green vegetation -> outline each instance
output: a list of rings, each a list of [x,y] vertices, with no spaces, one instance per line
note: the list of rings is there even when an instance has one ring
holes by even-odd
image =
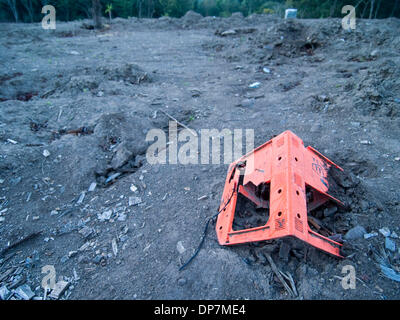
[[[341,8],[345,5],[351,5],[356,6],[356,14],[358,18],[375,18],[400,17],[400,0],[272,0],[100,0],[103,9],[102,14],[111,18],[111,10],[113,17],[127,18],[133,16],[144,18],[165,16],[176,17],[181,17],[189,10],[193,10],[205,16],[229,16],[234,12],[242,12],[245,16],[253,13],[268,14],[276,14],[283,17],[285,8],[297,8],[299,18],[313,18],[342,17]],[[57,20],[66,21],[87,18],[92,18],[92,1],[88,0],[0,0],[0,21],[38,22],[42,20],[41,7],[47,4],[55,6],[57,14]]]
[[[106,8],[105,13],[109,15],[109,19],[111,22],[112,16],[112,12],[113,6],[112,8],[112,3],[108,4],[107,4]]]

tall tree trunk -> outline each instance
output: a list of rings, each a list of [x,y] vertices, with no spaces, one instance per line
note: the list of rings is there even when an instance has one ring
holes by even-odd
[[[399,0],[395,0],[395,3],[392,11],[390,15],[390,17],[393,17],[397,9],[397,5],[398,7]]]
[[[368,9],[368,4],[367,2],[364,6],[364,9],[361,15],[361,18],[364,18],[366,11],[367,7]]]
[[[22,4],[27,11],[30,18],[30,22],[33,23],[34,21],[34,12],[32,4],[32,0],[25,0],[20,2],[22,2]]]
[[[18,13],[16,5],[16,0],[7,0],[7,4],[9,5],[10,9],[11,10],[15,20],[15,22],[18,22]]]
[[[138,3],[138,18],[140,19],[142,16],[142,0],[138,0],[137,5]]]
[[[382,1],[383,0],[378,0],[378,1],[375,12],[374,19],[377,19],[378,14]]]
[[[336,9],[337,4],[337,0],[335,0],[333,4],[330,9],[330,16],[331,18],[334,14]]]
[[[102,27],[101,17],[102,17],[101,11],[101,7],[100,0],[92,0],[92,12],[94,24],[94,27],[97,29],[101,29]]]
[[[373,12],[375,0],[372,0],[370,1],[371,5],[370,3],[370,8],[369,19],[372,19]]]

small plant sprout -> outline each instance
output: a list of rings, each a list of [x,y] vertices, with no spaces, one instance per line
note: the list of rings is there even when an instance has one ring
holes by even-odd
[[[112,10],[113,8],[111,3],[109,4],[107,4],[105,12],[107,14],[108,12],[110,22],[111,22],[112,16]]]

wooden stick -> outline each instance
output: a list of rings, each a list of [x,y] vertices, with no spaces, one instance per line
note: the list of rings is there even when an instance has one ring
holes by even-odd
[[[172,116],[166,112],[160,109],[158,109],[159,111],[163,113],[178,124],[185,128],[196,137],[198,136],[196,132],[185,125],[177,120],[177,119]]]
[[[268,253],[264,253],[266,257],[270,264],[273,271],[286,290],[290,295],[295,296],[294,292],[292,290],[288,285],[282,276],[280,271],[275,264],[271,257]]]

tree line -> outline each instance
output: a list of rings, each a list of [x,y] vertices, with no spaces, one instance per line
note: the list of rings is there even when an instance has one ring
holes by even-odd
[[[43,17],[41,10],[43,6],[49,4],[55,6],[57,21],[68,21],[80,19],[93,18],[96,13],[109,18],[122,17],[157,18],[162,16],[181,17],[189,10],[193,10],[205,16],[220,16],[225,17],[229,16],[234,12],[242,12],[245,16],[255,13],[284,15],[285,8],[297,8],[299,18],[313,18],[342,17],[341,8],[346,5],[352,5],[356,7],[356,17],[361,18],[377,19],[391,17],[400,17],[400,0],[267,0],[148,0],[0,0],[0,21],[31,22],[39,22]]]

